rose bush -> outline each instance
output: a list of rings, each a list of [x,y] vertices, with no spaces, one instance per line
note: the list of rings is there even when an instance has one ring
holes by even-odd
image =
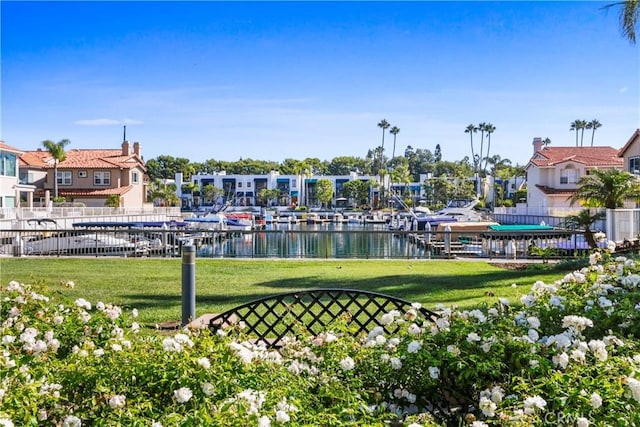
[[[441,422],[462,420],[469,425],[640,425],[640,291],[640,274],[635,260],[593,253],[589,266],[562,277],[553,284],[536,283],[517,302],[499,298],[493,306],[464,312],[452,307],[437,307],[440,317],[433,321],[420,318],[417,310],[385,313],[383,323],[399,323],[401,331],[393,335],[378,327],[366,336],[352,337],[348,322],[339,320],[323,334],[289,339],[279,352],[255,344],[238,328],[214,336],[207,330],[182,330],[170,335],[144,330],[136,323],[135,314],[110,304],[79,299],[71,302],[39,285],[7,284],[1,292],[0,425],[124,425],[157,426],[196,425],[389,425],[437,425]]]

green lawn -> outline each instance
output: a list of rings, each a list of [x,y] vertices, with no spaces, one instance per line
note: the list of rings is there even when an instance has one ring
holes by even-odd
[[[561,277],[564,273],[551,270],[533,270],[519,271],[497,267],[481,261],[427,260],[414,261],[402,260],[224,260],[198,259],[196,265],[196,315],[219,312],[260,297],[298,289],[322,287],[337,287],[354,288],[384,293],[420,303],[431,309],[439,303],[467,308],[494,302],[500,297],[510,298],[515,304],[537,279],[550,283]],[[109,302],[139,310],[141,322],[150,324],[159,322],[181,320],[181,285],[182,259],[62,258],[1,258],[0,263],[0,283],[3,287],[11,280],[27,283],[43,283],[51,290],[58,290],[73,298],[82,297],[94,303],[98,301]],[[75,282],[75,289],[66,289],[59,284],[70,280]]]

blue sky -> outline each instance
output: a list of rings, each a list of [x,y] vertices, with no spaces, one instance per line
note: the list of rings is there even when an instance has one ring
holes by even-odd
[[[463,132],[469,123],[490,122],[496,127],[489,152],[523,165],[531,158],[533,137],[550,137],[554,146],[575,146],[575,134],[568,130],[573,119],[598,120],[604,125],[595,133],[595,145],[622,146],[640,125],[640,49],[621,37],[616,11],[605,12],[600,8],[608,2],[483,2],[205,2],[1,2],[0,7],[1,31],[1,139],[12,146],[27,150],[37,149],[43,139],[71,139],[70,148],[119,148],[126,123],[128,140],[141,142],[145,160],[165,154],[197,161],[248,158],[277,161],[315,157],[325,161],[337,156],[366,156],[368,150],[381,145],[382,131],[376,124],[383,118],[398,128],[396,155],[408,147],[433,150],[439,143],[445,160],[459,160],[470,153],[469,135]],[[386,155],[391,156],[393,137],[385,134]],[[585,132],[585,145],[590,144],[590,133]]]

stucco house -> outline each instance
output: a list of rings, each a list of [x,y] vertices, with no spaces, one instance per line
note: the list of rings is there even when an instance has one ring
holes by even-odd
[[[637,129],[624,146],[619,150],[619,156],[623,158],[624,170],[625,170],[635,175],[640,177],[640,129]]]
[[[526,167],[527,175],[527,203],[529,207],[550,208],[571,208],[570,199],[577,189],[577,183],[581,176],[587,175],[592,171],[598,169],[615,169],[622,170],[624,165],[623,158],[619,156],[620,150],[608,146],[588,147],[552,147],[548,146],[542,147],[542,138],[533,138],[534,153]]]
[[[33,204],[33,195],[35,187],[22,180],[19,174],[19,156],[24,152],[8,145],[0,140],[0,208],[14,208],[22,206],[31,207]]]
[[[82,203],[88,207],[104,207],[108,198],[113,195],[120,196],[120,207],[142,208],[146,198],[146,183],[144,178],[146,171],[142,157],[140,144],[136,141],[132,147],[128,141],[124,141],[119,149],[71,149],[66,152],[66,159],[58,164],[57,171],[58,197],[64,197],[66,202],[75,202]],[[38,170],[44,172],[45,176],[40,184],[36,195],[41,198],[43,203],[47,203],[49,197],[54,197],[54,158],[44,149],[24,152],[20,157],[22,169],[36,178]]]

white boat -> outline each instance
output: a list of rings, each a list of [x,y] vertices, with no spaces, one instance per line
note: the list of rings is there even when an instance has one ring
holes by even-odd
[[[479,203],[478,199],[473,200],[463,199],[454,199],[449,202],[445,208],[437,212],[438,216],[454,218],[457,221],[480,221],[484,220],[483,216],[473,208]]]
[[[275,221],[279,224],[297,224],[298,222],[298,218],[294,215],[279,215]]]
[[[309,212],[311,213],[306,214],[306,220],[307,224],[320,224],[324,223],[328,221],[328,219],[324,218],[321,217],[320,214],[313,212]]]
[[[111,234],[101,233],[89,233],[85,234],[65,233],[60,233],[46,237],[34,237],[24,243],[24,253],[27,255],[60,255],[67,254],[90,255],[123,255],[132,256],[145,254],[147,248],[145,242],[135,243],[123,238],[118,238]]]

